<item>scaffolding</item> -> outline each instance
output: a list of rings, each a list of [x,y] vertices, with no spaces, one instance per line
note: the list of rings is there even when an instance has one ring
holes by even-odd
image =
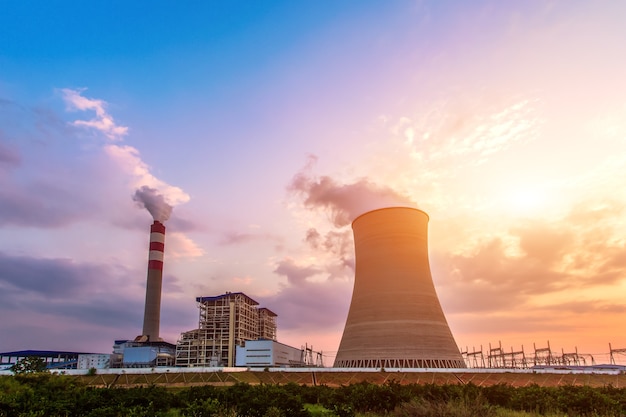
[[[218,366],[222,353],[223,347],[221,341],[211,338],[212,334],[205,329],[195,329],[181,334],[181,338],[178,340],[176,350],[176,366],[180,366],[189,367],[194,366],[209,367]]]
[[[235,366],[235,346],[243,346],[246,340],[256,340],[261,339],[276,340],[276,319],[277,315],[267,308],[258,308],[258,302],[241,292],[233,293],[228,292],[222,295],[211,297],[198,297],[199,319],[199,328],[181,334],[176,350],[176,366]]]
[[[276,319],[277,315],[270,310],[263,307],[258,309],[259,331],[259,339],[276,340],[276,329],[277,331]]]

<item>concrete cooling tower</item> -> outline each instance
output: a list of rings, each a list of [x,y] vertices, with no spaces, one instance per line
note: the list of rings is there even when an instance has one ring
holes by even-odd
[[[405,207],[393,207],[371,211],[356,218],[352,224],[354,234],[356,262],[354,287],[347,321],[335,361],[334,367],[385,368],[464,368],[465,364],[448,325],[435,290],[429,266],[427,237],[429,216],[423,211]]]
[[[160,313],[162,282],[164,251],[165,227],[161,222],[155,220],[151,227],[146,292],[143,331],[139,341],[146,341],[155,342],[163,340],[159,337],[160,321]]]

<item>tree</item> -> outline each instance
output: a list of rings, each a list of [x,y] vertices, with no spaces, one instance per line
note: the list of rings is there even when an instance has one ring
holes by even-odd
[[[47,372],[47,368],[45,360],[39,357],[35,356],[28,356],[19,360],[9,369],[16,374],[29,374],[36,373]]]

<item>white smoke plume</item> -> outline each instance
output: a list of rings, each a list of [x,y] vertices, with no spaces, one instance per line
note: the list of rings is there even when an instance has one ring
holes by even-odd
[[[366,179],[361,179],[351,184],[340,184],[328,176],[315,177],[307,172],[311,165],[310,160],[305,169],[296,175],[287,189],[296,193],[303,194],[305,206],[311,208],[320,208],[329,210],[332,221],[336,227],[340,227],[350,224],[355,218],[364,213],[372,210],[386,207],[399,206],[417,207],[415,203],[409,198],[388,187],[379,186]]]
[[[147,186],[143,186],[137,190],[133,196],[133,199],[139,206],[147,209],[155,220],[163,223],[168,220],[171,214],[173,207],[166,202],[164,196],[154,189]]]
[[[189,201],[190,197],[181,188],[170,185],[156,177],[151,173],[148,165],[142,160],[138,150],[131,146],[123,144],[123,139],[128,133],[128,127],[119,125],[107,111],[108,102],[98,99],[89,98],[82,95],[86,89],[72,89],[67,88],[59,90],[69,111],[94,111],[95,117],[90,120],[76,120],[70,123],[74,126],[102,133],[108,140],[103,146],[103,150],[131,176],[130,186],[137,189],[133,197],[134,201],[141,207],[145,207],[157,221],[164,222],[171,216],[172,206]]]
[[[69,110],[81,110],[79,111],[92,110],[95,112],[95,117],[89,121],[81,120],[77,120],[71,123],[73,125],[98,130],[111,140],[121,140],[123,136],[127,135],[128,131],[128,127],[118,125],[110,114],[106,110],[107,102],[97,99],[90,99],[81,95],[86,89],[84,88],[75,90],[66,88],[61,90],[64,99]]]

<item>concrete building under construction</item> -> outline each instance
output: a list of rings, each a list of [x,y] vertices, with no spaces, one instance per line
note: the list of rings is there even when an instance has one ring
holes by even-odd
[[[464,368],[465,364],[448,325],[436,293],[429,266],[427,232],[429,217],[424,211],[406,207],[391,207],[368,212],[355,219],[352,224],[354,235],[356,260],[354,288],[347,320],[334,365],[335,367],[386,368]]]
[[[196,298],[199,310],[199,328],[183,333],[176,347],[176,366],[235,366],[235,358],[236,346],[244,346],[245,341],[257,340],[262,339],[276,341],[276,314],[266,308],[259,308],[256,301],[241,292],[227,293],[217,296]]]

